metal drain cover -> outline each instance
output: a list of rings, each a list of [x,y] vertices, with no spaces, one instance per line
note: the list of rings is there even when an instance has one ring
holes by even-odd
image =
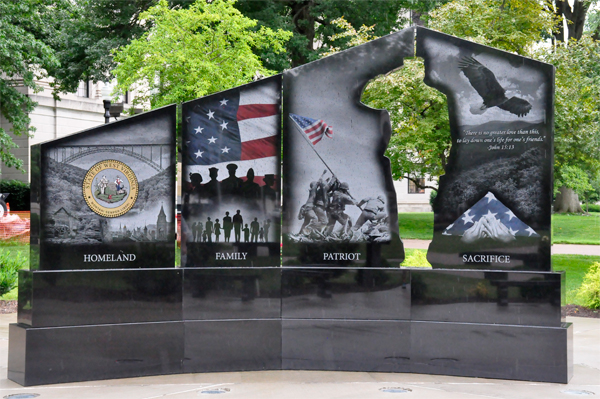
[[[396,387],[386,387],[378,389],[382,392],[389,393],[407,393],[412,392],[412,390],[408,388]]]
[[[221,394],[228,393],[230,390],[227,388],[208,388],[210,389],[206,389],[199,391],[199,394]]]

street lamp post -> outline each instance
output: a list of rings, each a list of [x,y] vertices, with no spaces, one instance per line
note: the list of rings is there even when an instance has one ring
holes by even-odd
[[[105,83],[101,91],[105,113],[104,112],[105,123],[109,123],[110,122],[110,118],[111,96],[112,88],[109,83]]]

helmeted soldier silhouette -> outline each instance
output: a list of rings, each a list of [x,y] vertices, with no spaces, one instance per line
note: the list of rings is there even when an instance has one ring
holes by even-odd
[[[384,218],[388,215],[385,211],[385,201],[383,196],[379,194],[379,196],[375,198],[369,197],[363,199],[356,205],[359,207],[363,206],[361,215],[358,218],[352,230],[358,230],[368,221],[375,223]]]
[[[262,195],[263,198],[266,198],[275,200],[277,196],[277,192],[276,191],[272,186],[274,186],[275,181],[274,174],[266,174],[263,179],[265,185],[261,187]]]
[[[329,235],[333,232],[336,222],[339,222],[342,226],[342,232],[346,234],[351,227],[351,220],[349,216],[344,213],[346,205],[356,205],[356,201],[349,195],[349,184],[344,182],[338,185],[338,188],[333,191],[328,209],[328,215],[329,221],[324,234]],[[334,179],[338,179],[334,177]]]
[[[209,198],[215,197],[219,196],[220,190],[219,182],[217,178],[218,176],[218,169],[212,166],[209,170],[209,175],[211,180],[202,186],[203,195]]]
[[[221,195],[231,195],[236,196],[240,194],[240,189],[242,185],[243,181],[242,179],[237,177],[236,174],[238,167],[236,164],[231,163],[226,166],[230,175],[220,183]]]
[[[244,198],[251,199],[256,199],[260,198],[261,191],[260,186],[256,183],[254,181],[255,174],[253,168],[250,168],[247,173],[247,177],[246,181],[242,183],[241,189],[241,193]]]

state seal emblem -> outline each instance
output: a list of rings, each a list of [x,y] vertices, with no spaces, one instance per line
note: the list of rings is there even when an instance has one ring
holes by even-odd
[[[123,162],[114,160],[106,160],[97,163],[88,170],[83,181],[83,194],[86,202],[92,211],[101,216],[111,218],[122,216],[130,210],[134,205],[137,199],[139,188],[137,178],[132,169]]]

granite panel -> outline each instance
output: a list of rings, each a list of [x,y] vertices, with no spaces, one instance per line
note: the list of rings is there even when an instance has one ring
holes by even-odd
[[[294,319],[302,318],[313,319],[351,319],[374,320],[410,320],[410,271],[402,270],[362,268],[361,269],[331,268],[327,269],[315,268],[294,269],[285,267],[282,271],[282,317]]]
[[[388,111],[367,107],[361,101],[362,92],[370,80],[401,67],[405,57],[414,57],[414,29],[408,28],[307,64],[283,72],[283,167],[286,183],[283,187],[282,240],[283,265],[297,266],[338,267],[396,267],[404,260],[404,248],[399,235],[397,204],[389,160],[384,154],[391,136],[391,126]]]
[[[245,371],[276,370],[281,369],[281,347],[282,337],[280,320],[268,320],[229,320],[207,321],[185,321],[185,358],[183,364],[183,371],[187,373],[233,371]]]
[[[281,268],[184,268],[182,270],[184,279],[183,286],[183,320],[251,319],[280,318],[281,312]]]
[[[561,283],[565,273],[537,272],[515,272],[452,270],[411,270],[411,319],[419,321],[442,321],[493,324],[505,324],[559,327],[564,320],[561,316]]]
[[[182,319],[182,271],[177,269],[136,269],[130,270],[58,271],[54,272],[34,271],[22,271],[20,275],[25,283],[20,287],[19,310],[18,323],[34,327],[50,327],[107,324],[151,322],[156,321],[178,321]]]
[[[411,322],[410,342],[411,373],[438,374],[471,377],[537,381],[559,383],[567,383],[572,375],[572,367],[570,355],[572,351],[572,323],[564,323],[559,327],[541,327],[437,322]]]
[[[387,372],[410,372],[410,321],[338,320],[315,319],[309,320],[286,319],[282,321],[282,369],[287,370],[319,370],[342,371]]]
[[[551,226],[554,108],[554,66],[417,26],[416,55],[424,59],[426,84],[440,91],[447,97],[449,121],[452,144],[444,174],[439,180],[439,189],[433,202],[434,220],[434,232],[427,256],[434,268],[499,270],[550,271]]]
[[[8,378],[24,386],[82,381],[181,373],[184,348],[184,328],[182,322],[166,322],[162,323],[140,323],[113,325],[102,325],[50,328],[30,328],[12,323],[9,328],[9,349]]]

